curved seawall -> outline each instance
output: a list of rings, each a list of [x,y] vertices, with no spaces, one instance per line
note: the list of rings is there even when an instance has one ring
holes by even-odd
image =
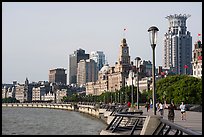
[[[57,109],[51,109],[43,108],[45,109],[37,108],[27,108],[19,107],[17,108],[6,107],[2,108],[2,135],[99,135],[100,131],[107,126],[102,122],[93,117],[85,115],[84,114],[73,111],[68,111]]]

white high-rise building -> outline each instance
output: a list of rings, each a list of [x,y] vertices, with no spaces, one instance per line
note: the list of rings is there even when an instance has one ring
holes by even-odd
[[[100,70],[103,66],[105,63],[105,54],[101,51],[92,51],[90,54],[90,59],[94,60],[97,64],[98,71],[100,71]]]
[[[168,31],[165,35],[164,42],[163,61],[163,68],[166,69],[170,69],[173,73],[178,74],[192,74],[192,67],[191,63],[192,57],[192,37],[189,31],[187,31],[186,22],[186,20],[191,16],[189,15],[183,14],[185,15],[178,14],[180,15],[175,14],[174,15],[170,15],[166,17],[168,19],[169,23]]]

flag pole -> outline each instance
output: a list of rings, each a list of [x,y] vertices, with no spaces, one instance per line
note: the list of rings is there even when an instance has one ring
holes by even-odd
[[[125,33],[126,29],[124,29],[123,34],[123,38],[125,38]]]
[[[199,32],[197,37],[198,39],[199,42],[199,38],[201,35]]]

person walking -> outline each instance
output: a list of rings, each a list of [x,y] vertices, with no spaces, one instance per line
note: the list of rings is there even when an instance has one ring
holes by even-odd
[[[147,101],[145,106],[147,109],[147,113],[150,107],[150,105]]]
[[[128,101],[127,106],[130,107],[131,105],[130,101],[129,103]]]
[[[159,110],[157,111],[159,111],[161,116],[163,117],[164,109],[164,107],[162,103],[160,101],[159,106]]]
[[[176,108],[176,107],[173,102],[168,106],[167,105],[168,111],[168,120],[172,122],[174,122],[175,115],[174,111]]]
[[[159,102],[157,102],[156,105],[156,111],[159,111]]]
[[[186,111],[185,107],[184,102],[181,102],[180,108],[181,112],[181,120],[186,120]]]

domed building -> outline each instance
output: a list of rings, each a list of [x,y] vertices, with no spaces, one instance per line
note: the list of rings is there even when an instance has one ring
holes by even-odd
[[[90,82],[86,83],[86,94],[100,95],[101,94],[104,92],[109,91],[114,92],[124,86],[125,86],[125,78],[128,77],[129,71],[131,68],[129,52],[129,48],[126,42],[126,40],[127,39],[123,38],[120,45],[118,62],[115,63],[115,66],[111,67],[107,64],[104,65],[100,70],[98,74],[98,80],[95,82]]]
[[[99,73],[101,74],[105,74],[108,73],[109,68],[110,68],[108,64],[104,64],[104,66],[100,69]]]
[[[101,69],[98,74],[98,80],[95,82],[90,82],[86,83],[86,94],[100,95],[101,94],[106,91],[108,91],[108,74],[109,68],[110,68],[108,64],[104,64],[104,65]]]

